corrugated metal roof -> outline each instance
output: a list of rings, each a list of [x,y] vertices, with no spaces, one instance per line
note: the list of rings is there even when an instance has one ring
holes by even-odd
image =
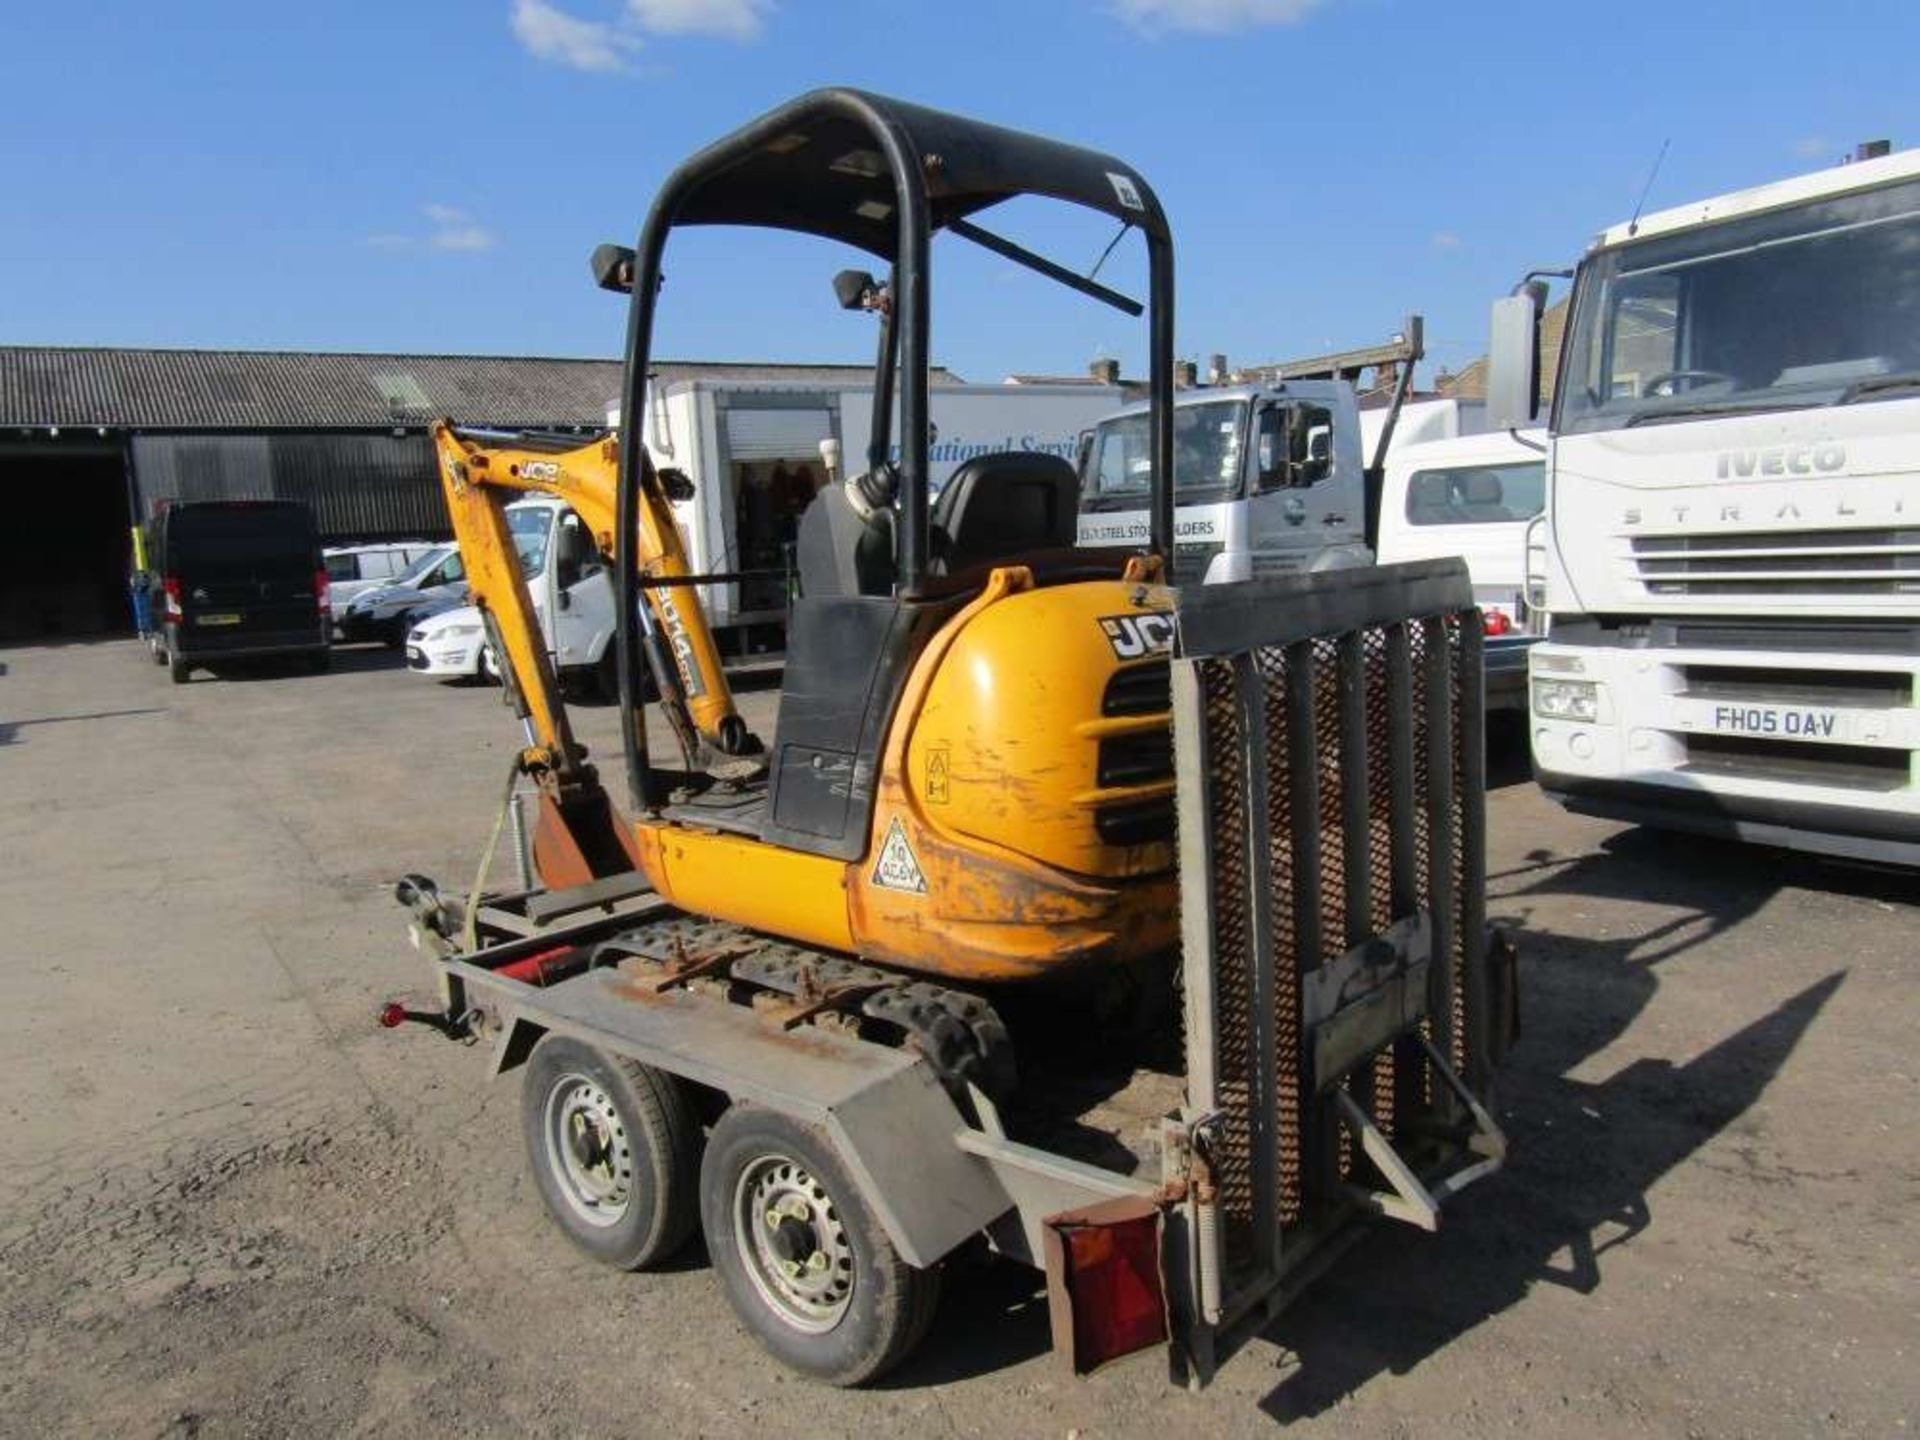
[[[512,427],[600,426],[621,385],[619,361],[533,357],[15,346],[0,346],[0,426],[100,426],[125,429],[364,429],[415,426],[442,414],[472,423]],[[663,361],[654,368],[660,380],[702,379],[858,383],[871,375],[867,366]]]

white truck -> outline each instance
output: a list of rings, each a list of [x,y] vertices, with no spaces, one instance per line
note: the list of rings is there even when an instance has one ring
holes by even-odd
[[[1577,268],[1548,438],[1548,509],[1538,550],[1549,638],[1531,653],[1532,751],[1541,786],[1574,811],[1854,858],[1920,864],[1920,364],[1920,151],[1909,150],[1675,208],[1603,231]],[[1490,418],[1523,418],[1538,409],[1535,334],[1546,286],[1530,282],[1496,307],[1489,384]]]
[[[872,385],[689,379],[652,386],[643,433],[656,467],[679,469],[694,481],[694,497],[675,506],[695,573],[747,576],[698,588],[716,637],[727,654],[782,647],[788,597],[787,574],[800,513],[826,477],[820,444],[835,441],[848,465],[864,464],[874,405]],[[951,472],[972,455],[1009,450],[1044,450],[1072,461],[1080,433],[1123,402],[1118,386],[1083,384],[935,384],[928,391],[934,435],[930,450],[930,481],[936,490]]]
[[[1388,412],[1360,412],[1350,383],[1318,379],[1189,390],[1175,404],[1175,582],[1209,584],[1459,555],[1468,561],[1477,603],[1487,612],[1486,701],[1492,708],[1525,709],[1527,649],[1533,644],[1521,603],[1526,525],[1540,507],[1542,446],[1501,433],[1475,434],[1481,407],[1453,400],[1415,402],[1402,408],[1380,469],[1375,535],[1369,539],[1366,457],[1378,450]],[[1136,405],[1102,420],[1083,443],[1079,543],[1094,546],[1142,544],[1147,536],[1146,406]]]
[[[1175,408],[1175,582],[1220,583],[1264,576],[1360,567],[1373,561],[1365,532],[1365,479],[1357,404],[1351,384],[1335,380],[1305,380],[1188,390],[1178,397]],[[1082,446],[1079,539],[1084,546],[1143,544],[1148,536],[1148,407],[1142,403],[1103,418]]]
[[[1486,431],[1484,401],[1475,399],[1446,396],[1426,399],[1410,399],[1401,405],[1395,417],[1389,450],[1394,451],[1403,447],[1476,435]],[[1388,417],[1395,414],[1391,406],[1376,404],[1361,408],[1359,415],[1362,454],[1370,459],[1376,454]]]
[[[514,502],[505,511],[523,574],[552,660],[562,676],[591,678],[603,696],[617,694],[612,644],[618,614],[609,573],[590,532],[572,508],[560,501],[540,498]],[[410,669],[436,679],[498,678],[499,668],[489,649],[483,619],[478,608],[468,605],[427,616],[405,634],[405,654]]]

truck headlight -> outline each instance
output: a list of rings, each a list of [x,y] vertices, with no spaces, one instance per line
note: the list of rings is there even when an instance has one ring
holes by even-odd
[[[1532,682],[1532,705],[1534,713],[1539,717],[1567,720],[1596,721],[1598,712],[1598,684],[1591,681],[1535,678]]]

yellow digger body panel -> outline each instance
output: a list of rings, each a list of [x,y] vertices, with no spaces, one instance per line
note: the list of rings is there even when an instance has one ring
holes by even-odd
[[[1171,782],[1122,790],[1098,784],[1103,699],[1113,674],[1130,664],[1162,664],[1148,653],[1127,658],[1105,621],[1126,617],[1129,646],[1142,628],[1163,647],[1167,631],[1146,616],[1164,620],[1171,601],[1164,588],[1115,580],[1036,586],[1029,571],[1016,565],[993,571],[982,592],[935,633],[909,670],[884,745],[866,854],[851,862],[797,852],[741,836],[648,818],[634,825],[643,867],[656,888],[681,908],[891,965],[964,982],[1027,980],[1163,952],[1174,943],[1177,922],[1171,837],[1132,847],[1102,842],[1097,821],[1103,806],[1171,795]],[[1168,729],[1165,709],[1129,719],[1128,734]]]

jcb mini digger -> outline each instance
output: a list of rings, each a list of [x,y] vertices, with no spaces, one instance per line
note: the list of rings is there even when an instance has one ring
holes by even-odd
[[[440,1009],[386,1013],[492,1043],[495,1070],[525,1069],[523,1122],[533,1170],[554,1219],[576,1244],[609,1264],[640,1269],[666,1258],[699,1223],[735,1311],[767,1348],[799,1370],[841,1384],[870,1380],[905,1355],[929,1326],[943,1261],[973,1240],[1046,1271],[1056,1344],[1080,1370],[1159,1342],[1196,1383],[1211,1374],[1221,1342],[1276,1309],[1369,1213],[1434,1227],[1442,1200],[1499,1165],[1504,1145],[1484,1102],[1517,1013],[1511,952],[1484,932],[1479,617],[1457,562],[1174,591],[1161,583],[1172,539],[1172,241],[1152,187],[1119,159],[858,91],[804,95],[695,155],[668,178],[633,249],[595,252],[600,283],[631,294],[621,437],[589,442],[436,431],[450,507],[528,741],[517,766],[540,786],[534,892],[446,898],[419,876],[399,886],[441,982]],[[779,722],[763,745],[734,712],[696,598],[674,529],[667,490],[640,437],[664,249],[672,231],[706,224],[789,229],[845,243],[890,268],[836,278],[839,303],[878,315],[875,416],[863,467],[818,495],[803,517]],[[1030,453],[975,457],[933,498],[927,485],[930,240],[954,234],[1150,323],[1152,538],[1138,554],[1074,549],[1076,478],[1063,461]],[[501,513],[523,488],[572,498],[614,566],[628,794],[616,807],[573,738]],[[1150,291],[1145,307],[976,223],[982,212],[1023,195],[1100,211],[1145,240]],[[1155,1027],[1091,1003],[1119,977],[1171,999]],[[677,765],[650,755],[642,700],[651,687],[673,727]]]

